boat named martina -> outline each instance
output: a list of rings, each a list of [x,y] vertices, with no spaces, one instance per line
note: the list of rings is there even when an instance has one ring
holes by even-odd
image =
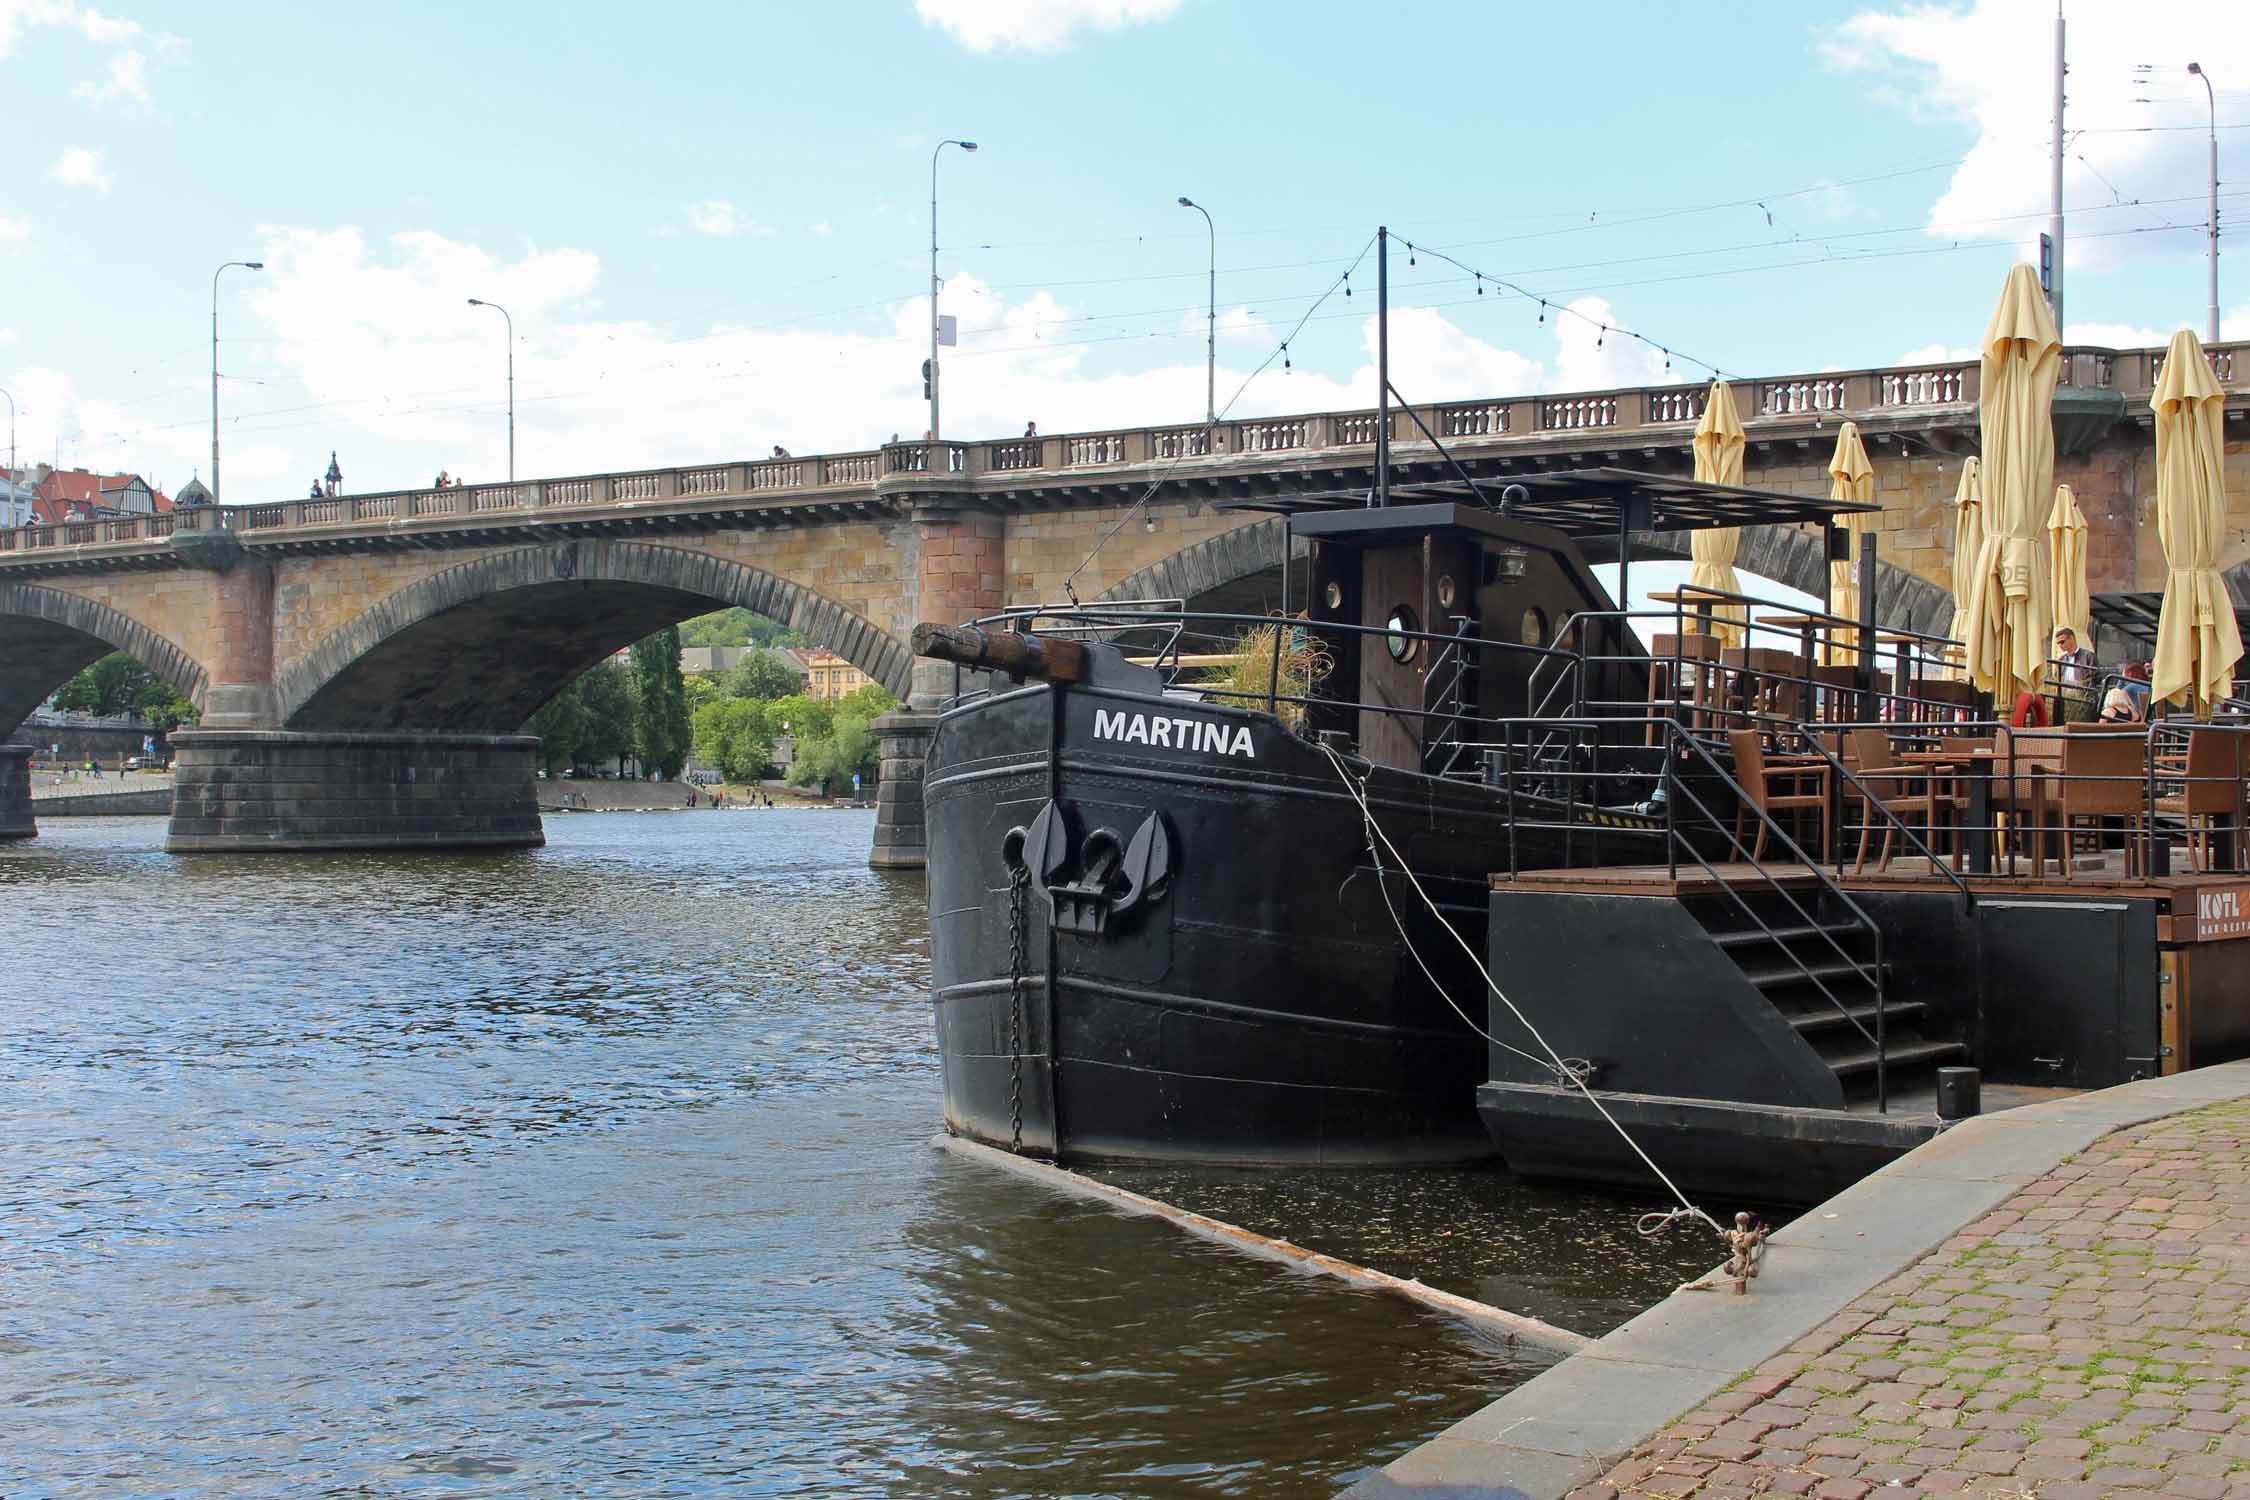
[[[1669,752],[1638,727],[1595,759],[1586,740],[1615,702],[1639,706],[1649,664],[1577,545],[1631,527],[1826,518],[1835,504],[1610,469],[1530,476],[1501,487],[1425,485],[1376,507],[1362,497],[1307,496],[1287,506],[1289,531],[1309,544],[1308,611],[1287,619],[1126,605],[1019,610],[964,626],[922,626],[915,649],[961,668],[961,690],[932,737],[924,783],[935,998],[947,1127],[969,1138],[1061,1158],[1239,1163],[1421,1163],[1491,1155],[1474,1100],[1488,1074],[1483,953],[1487,892],[1495,871],[1662,860],[1669,832],[1647,775]],[[1560,702],[1579,718],[1537,717]],[[1370,850],[1380,826],[1396,848]]]

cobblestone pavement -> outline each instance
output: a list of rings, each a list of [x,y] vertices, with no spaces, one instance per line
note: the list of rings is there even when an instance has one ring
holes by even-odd
[[[2006,1203],[1676,1424],[1574,1500],[1805,1495],[1831,1500],[1902,1500],[1915,1495],[2038,1496],[2045,1500],[2152,1493],[2192,1500],[2250,1500],[2250,1103],[2233,1103],[2119,1131],[2017,1192]]]

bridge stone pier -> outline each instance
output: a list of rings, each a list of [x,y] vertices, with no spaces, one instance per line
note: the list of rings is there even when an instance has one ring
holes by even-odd
[[[0,531],[0,741],[72,674],[111,649],[128,651],[201,707],[201,726],[173,735],[179,769],[168,846],[179,851],[526,846],[540,843],[529,715],[576,674],[662,625],[735,604],[783,621],[852,662],[904,701],[877,725],[883,754],[873,863],[909,867],[922,861],[921,764],[937,712],[954,688],[951,670],[909,659],[910,627],[1062,600],[1185,598],[1200,608],[1250,613],[1302,604],[1281,594],[1283,524],[1240,503],[1291,495],[1362,496],[1372,484],[1377,413],[1358,411],[978,442],[893,444],[866,452],[283,502]],[[1952,496],[1961,458],[1976,447],[1977,365],[1956,363],[1739,381],[1733,388],[1749,439],[1749,484],[1822,494],[1838,422],[1857,421],[1878,469],[1881,620],[1934,631],[1950,623]],[[1451,478],[1455,462],[1478,478],[1602,464],[1684,474],[1705,387],[1668,386],[1450,403],[1393,411],[1393,484]],[[2166,570],[2153,525],[2153,439],[2148,405],[2163,351],[2070,349],[2057,402],[2058,481],[2072,484],[2088,517],[2094,589],[2161,589]],[[2249,346],[2219,346],[2212,363],[2228,389],[2229,583],[2250,600],[2250,399],[2235,371]],[[1793,528],[1760,528],[1744,539],[1743,567],[1812,593],[1824,573],[1818,540]],[[0,838],[32,831],[23,751],[0,745]],[[1677,536],[1635,538],[1635,555],[1676,552]]]
[[[0,745],[0,840],[30,837],[37,831],[31,805],[29,767],[32,751],[28,746]]]

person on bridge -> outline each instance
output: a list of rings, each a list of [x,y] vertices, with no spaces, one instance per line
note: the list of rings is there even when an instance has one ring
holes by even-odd
[[[316,478],[311,484],[307,498],[314,499],[324,498],[321,481]]]
[[[1035,421],[1027,421],[1026,428],[1024,434],[1024,438],[1038,438],[1038,433]]]

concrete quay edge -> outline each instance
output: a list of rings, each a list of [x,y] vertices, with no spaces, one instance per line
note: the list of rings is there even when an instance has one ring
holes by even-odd
[[[2250,1059],[1986,1115],[1959,1124],[1797,1219],[1772,1237],[1763,1273],[1747,1297],[1720,1291],[1675,1294],[1344,1491],[1342,1500],[1555,1500],[1598,1478],[1656,1432],[1845,1311],[1850,1302],[1902,1271],[2030,1183],[2113,1131],[2250,1095]]]

